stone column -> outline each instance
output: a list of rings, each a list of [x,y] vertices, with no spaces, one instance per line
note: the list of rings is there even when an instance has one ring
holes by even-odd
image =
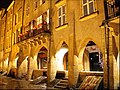
[[[28,66],[27,69],[28,67],[27,72],[27,78],[29,81],[31,77],[30,74],[30,57],[27,58],[28,62]]]
[[[104,55],[104,70],[103,68],[104,72],[104,76],[103,74],[104,80],[104,88],[109,89],[114,89],[114,80],[113,75],[114,77],[113,70],[113,52],[112,37],[112,31],[111,33],[109,26],[108,28],[106,25],[105,30],[104,37],[105,35],[104,40],[104,45],[105,43],[104,50],[105,50]]]
[[[74,87],[77,81],[78,72],[76,59],[75,56],[76,54],[77,56],[76,42],[76,34],[75,29],[76,31],[75,24],[76,26],[75,22],[76,24],[75,19],[75,12],[76,14],[75,10],[74,10],[70,12],[71,18],[69,19],[71,23],[70,22],[69,28],[70,32],[69,33],[69,46],[68,57],[69,61],[68,59],[68,66],[69,64],[68,69],[68,79],[70,87]]]
[[[109,48],[108,52],[109,54],[108,53],[109,57],[108,61],[109,59],[108,65],[109,63],[109,68],[108,66],[109,70],[109,89],[114,89],[114,76],[113,69],[114,71],[113,66],[114,62],[113,61],[113,48],[114,50],[113,46],[112,41],[113,43],[112,36],[111,28],[108,28],[109,32],[109,33],[108,37],[109,36],[108,40],[109,38],[108,44],[109,42]]]

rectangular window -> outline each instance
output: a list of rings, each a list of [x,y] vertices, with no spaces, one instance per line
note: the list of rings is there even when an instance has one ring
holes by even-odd
[[[21,20],[22,13],[22,9],[21,7],[18,11],[18,17],[17,15],[18,21],[19,23]]]
[[[45,3],[45,0],[39,0],[40,4],[41,5]]]
[[[38,17],[37,20],[37,25],[39,26],[38,29],[42,28],[42,23],[43,19],[42,21],[42,15]]]
[[[35,1],[34,4],[34,10],[38,9],[37,8],[37,1]]]
[[[19,35],[19,31],[17,29],[16,34],[16,44],[19,40],[18,35]]]
[[[17,23],[17,16],[18,15],[14,14],[14,25],[18,24]]]
[[[58,26],[61,26],[65,24],[66,22],[66,9],[65,5],[58,8]]]
[[[90,14],[94,12],[95,11],[94,6],[94,0],[83,0],[83,4],[82,2],[83,6],[83,16],[89,15]]]
[[[26,9],[26,14],[28,17],[30,9],[30,8],[29,4],[27,4]]]

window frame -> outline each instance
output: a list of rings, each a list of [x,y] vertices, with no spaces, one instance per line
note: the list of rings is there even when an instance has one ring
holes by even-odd
[[[86,0],[85,4],[84,1],[85,0],[82,0],[82,15],[85,16],[89,15],[95,12],[95,0]],[[93,6],[93,12],[90,12],[90,3],[93,3],[92,8]],[[87,6],[87,14],[85,14],[84,10],[84,6]]]
[[[34,11],[38,8],[38,4],[37,0],[35,1],[34,2]]]
[[[27,4],[26,9],[26,16],[28,16],[30,12],[30,6],[31,5]]]
[[[65,5],[61,5],[60,8],[59,6],[57,11],[58,17],[58,19],[57,17],[58,21],[58,27],[63,25],[66,24],[66,5],[64,4]],[[65,16],[65,20],[64,18]],[[60,10],[60,11],[59,12],[59,10]],[[64,12],[64,13],[63,14],[63,12]],[[61,21],[60,22],[60,20],[61,20]]]
[[[36,20],[37,25],[41,24],[39,27],[40,30],[42,28],[43,16],[44,15],[40,15]]]

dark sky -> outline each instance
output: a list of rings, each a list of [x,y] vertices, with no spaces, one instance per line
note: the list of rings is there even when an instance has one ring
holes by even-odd
[[[7,8],[9,5],[13,0],[0,0],[0,9],[3,8]]]

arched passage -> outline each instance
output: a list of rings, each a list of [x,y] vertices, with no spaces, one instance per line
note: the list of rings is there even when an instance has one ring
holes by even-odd
[[[37,58],[37,65],[38,69],[47,69],[47,55],[48,57],[47,53],[48,55],[48,50],[44,47],[42,47],[38,53]]]
[[[21,78],[25,78],[27,74],[28,70],[28,56],[26,56],[24,60],[23,60],[18,68],[18,77]],[[17,63],[18,65],[18,60]]]
[[[12,62],[12,68],[17,68],[17,62],[19,58],[19,53],[17,53],[15,58]]]
[[[83,58],[83,70],[86,71],[103,71],[103,65],[102,54],[100,50],[97,46],[93,41],[89,41],[86,46],[84,51]]]
[[[56,54],[55,54],[57,65],[56,64],[57,68],[57,72],[58,71],[68,70],[68,45],[64,42],[63,41],[61,48],[60,47],[59,52],[58,50]]]

